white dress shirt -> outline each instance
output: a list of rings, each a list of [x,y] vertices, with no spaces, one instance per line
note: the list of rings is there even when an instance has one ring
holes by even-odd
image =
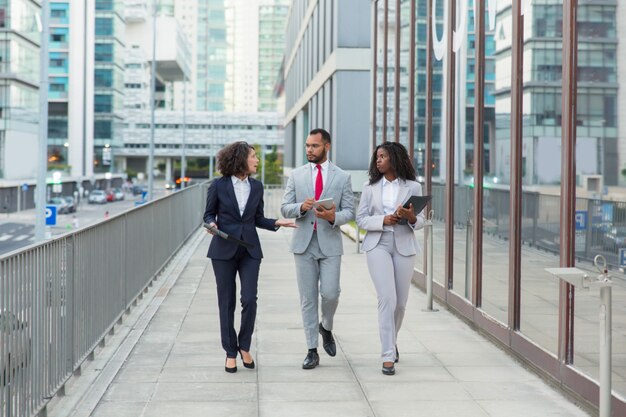
[[[398,178],[390,182],[384,176],[382,179],[382,199],[384,215],[393,214],[396,210],[396,202],[398,197],[399,187],[399,182]],[[393,231],[393,226],[389,225],[386,225],[382,228],[386,231]]]
[[[250,193],[251,186],[249,182],[248,177],[242,180],[237,177],[233,175],[231,178],[233,185],[240,213],[240,215],[243,215]]]
[[[320,164],[322,168],[322,178],[323,186],[325,186],[329,168],[329,160],[326,160],[324,163]],[[314,193],[315,191],[315,187],[318,171],[318,170],[316,166],[318,165],[314,163],[310,163],[311,169],[311,173],[313,188]]]

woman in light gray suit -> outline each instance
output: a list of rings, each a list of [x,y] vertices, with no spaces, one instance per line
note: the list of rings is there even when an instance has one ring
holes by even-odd
[[[398,361],[397,336],[404,316],[416,255],[419,251],[419,246],[414,234],[415,230],[423,227],[424,217],[422,213],[416,216],[413,211],[413,207],[403,208],[403,204],[412,196],[422,196],[421,185],[415,181],[416,174],[405,147],[399,143],[387,142],[378,146],[372,156],[369,169],[369,181],[364,186],[356,218],[358,226],[367,231],[361,248],[366,252],[368,268],[378,296],[378,315],[380,338],[382,347],[383,375],[395,375],[394,363]]]

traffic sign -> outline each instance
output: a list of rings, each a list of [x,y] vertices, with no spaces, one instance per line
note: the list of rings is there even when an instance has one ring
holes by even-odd
[[[588,214],[587,211],[576,211],[575,216],[575,230],[578,231],[583,231],[587,229],[587,218]]]
[[[26,192],[28,189],[28,184],[24,183],[21,187],[22,191]]]
[[[57,207],[52,205],[47,205],[46,208],[45,216],[46,220],[46,225],[48,226],[52,226],[56,225],[56,223]]]
[[[620,267],[626,267],[626,248],[620,248],[619,251],[619,261]]]

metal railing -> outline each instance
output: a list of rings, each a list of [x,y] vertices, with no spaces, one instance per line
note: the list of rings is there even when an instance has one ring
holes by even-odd
[[[620,249],[626,248],[626,201],[607,201],[596,199],[576,198],[576,220],[575,252],[578,259],[592,263],[595,256],[600,253],[605,257],[610,269],[620,268]],[[554,254],[559,254],[560,246],[560,197],[556,195],[548,195],[535,192],[523,191],[522,196],[522,242],[528,246],[535,247]],[[509,219],[510,195],[507,189],[485,189],[483,200],[483,232],[505,240],[509,240]],[[467,186],[455,186],[454,222],[457,227],[466,228],[474,206],[473,189]],[[438,221],[444,221],[445,185],[433,184],[433,206]]]
[[[191,235],[200,226],[207,186],[203,183],[143,205],[98,224],[12,253],[0,258],[0,417],[25,417],[38,414],[94,350],[116,323],[157,276]]]

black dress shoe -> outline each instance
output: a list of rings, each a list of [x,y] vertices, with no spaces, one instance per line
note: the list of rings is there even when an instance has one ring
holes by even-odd
[[[323,340],[323,347],[329,356],[334,357],[336,354],[336,345],[331,331],[326,330],[320,322],[319,327],[319,332],[322,336]]]
[[[391,366],[385,366],[383,363],[382,369],[382,373],[385,375],[395,375],[395,367],[393,363],[392,362]]]
[[[394,362],[397,363],[399,362],[399,354],[398,349],[396,344],[396,357]]]
[[[319,356],[317,352],[310,349],[302,365],[303,370],[304,369],[312,369],[319,365]]]
[[[231,367],[229,367],[225,366],[225,371],[228,373],[233,373],[237,372],[237,366]],[[228,360],[228,357],[227,358]]]
[[[244,361],[242,352],[241,350],[239,351],[243,364],[243,366],[248,369],[254,369],[255,367],[255,363],[253,359],[250,363],[247,363]]]

